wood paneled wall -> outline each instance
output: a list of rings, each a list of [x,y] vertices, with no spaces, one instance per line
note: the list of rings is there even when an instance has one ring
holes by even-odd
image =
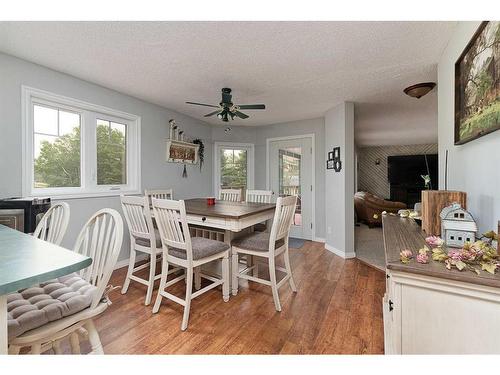
[[[384,146],[362,147],[358,148],[358,191],[367,191],[371,193],[387,199],[390,197],[390,188],[387,175],[387,157],[397,155],[437,154],[438,150],[438,144],[422,144],[420,145],[404,145]],[[437,181],[432,181],[433,185],[437,187]],[[381,161],[377,166],[376,162],[377,160]]]

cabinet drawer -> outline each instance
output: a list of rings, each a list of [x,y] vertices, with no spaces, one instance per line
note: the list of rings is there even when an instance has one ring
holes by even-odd
[[[226,219],[217,217],[204,216],[200,215],[187,215],[187,219],[189,223],[210,227],[211,226],[217,228],[225,228],[226,224]]]

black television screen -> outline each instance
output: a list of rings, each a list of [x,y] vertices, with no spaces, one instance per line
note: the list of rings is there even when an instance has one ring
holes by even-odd
[[[415,155],[393,156],[388,156],[388,179],[391,184],[419,186],[424,186],[424,181],[421,176],[428,174],[427,169],[427,164],[428,166],[433,190],[438,188],[438,154],[430,154],[428,155]]]

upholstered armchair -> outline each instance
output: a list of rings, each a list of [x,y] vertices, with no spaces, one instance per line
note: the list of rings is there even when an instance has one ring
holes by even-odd
[[[354,201],[357,218],[357,220],[366,223],[371,228],[382,223],[381,213],[384,211],[396,213],[401,209],[407,208],[406,204],[401,202],[395,202],[389,201],[367,192],[357,192],[354,197]]]

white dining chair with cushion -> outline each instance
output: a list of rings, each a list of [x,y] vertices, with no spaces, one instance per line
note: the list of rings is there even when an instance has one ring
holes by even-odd
[[[288,239],[289,233],[296,207],[296,196],[289,196],[277,198],[276,208],[272,226],[270,232],[256,232],[243,236],[232,241],[232,294],[236,295],[238,291],[238,280],[239,278],[260,283],[271,287],[276,310],[281,312],[281,306],[278,292],[279,288],[288,281],[293,292],[297,291],[293,277],[289,258]],[[254,275],[248,275],[259,263],[240,271],[238,265],[238,259],[240,253],[249,256],[266,258],[268,261],[270,280],[262,279]],[[282,254],[284,258],[285,268],[277,266],[275,260]],[[286,274],[278,283],[276,275],[277,270]]]
[[[75,243],[74,251],[92,258],[92,263],[87,269],[8,295],[8,320],[9,354],[17,354],[22,347],[31,347],[31,354],[38,354],[53,347],[56,353],[60,353],[60,346],[54,344],[69,336],[73,354],[80,353],[79,340],[79,332],[84,332],[91,344],[92,353],[103,354],[103,349],[99,336],[92,319],[105,311],[110,303],[107,296],[109,279],[116,264],[122,243],[123,235],[123,222],[119,213],[111,209],[102,209],[95,213],[84,225]]]
[[[219,200],[235,202],[240,202],[241,200],[241,189],[220,189],[219,194]]]
[[[50,242],[59,245],[64,237],[69,222],[70,214],[70,206],[65,202],[60,202],[52,205],[50,209],[45,213],[35,229],[33,236],[42,240]]]
[[[145,305],[150,305],[155,281],[161,278],[161,274],[156,275],[156,267],[157,255],[162,255],[162,246],[158,230],[154,228],[148,197],[127,196],[121,195],[121,202],[122,208],[129,231],[130,237],[130,251],[128,271],[121,292],[123,294],[127,293],[131,280],[147,286]],[[149,261],[138,266],[135,266],[137,253],[140,253],[149,255]],[[147,279],[141,278],[134,273],[136,273],[149,267],[149,275]],[[171,273],[177,271],[172,268]]]
[[[151,200],[152,198],[163,199],[173,199],[173,189],[151,189],[149,190],[145,190],[145,195],[148,199],[150,205],[151,204]]]
[[[267,204],[271,203],[273,192],[266,190],[246,190],[246,202],[255,203],[262,203]],[[259,223],[253,226],[254,231],[267,231],[267,223]]]
[[[190,310],[191,300],[222,284],[222,295],[225,302],[229,301],[229,245],[223,242],[201,237],[191,237],[187,221],[184,201],[165,200],[152,198],[152,202],[154,214],[160,234],[163,249],[161,281],[154,307],[152,313],[158,313],[163,297],[184,306],[184,311],[181,330],[187,329]],[[195,268],[219,259],[222,261],[222,278],[218,278],[201,273],[201,277],[213,282],[193,293],[193,273]],[[185,300],[167,292],[167,288],[186,278],[186,289]],[[186,268],[186,273],[167,281],[168,272],[167,271],[170,264]]]
[[[259,203],[271,203],[271,201],[273,193],[272,191],[264,190],[247,190],[246,193],[246,202]]]

